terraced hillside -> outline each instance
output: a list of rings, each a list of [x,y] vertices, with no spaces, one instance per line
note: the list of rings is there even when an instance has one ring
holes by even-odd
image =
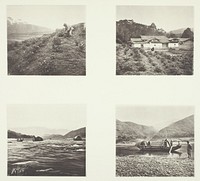
[[[193,49],[182,49],[176,50],[172,49],[161,51],[147,51],[143,49],[137,48],[133,48],[125,44],[117,44],[116,51],[117,60],[116,65],[116,74],[119,75],[192,75],[193,73]]]
[[[85,48],[85,39],[86,35],[85,28],[83,23],[72,26],[74,27],[73,34],[70,36],[66,36],[65,30],[61,29],[51,34],[46,34],[41,37],[28,39],[21,42],[13,41],[8,41],[8,74],[11,75],[86,75],[86,65],[85,61],[86,57]]]

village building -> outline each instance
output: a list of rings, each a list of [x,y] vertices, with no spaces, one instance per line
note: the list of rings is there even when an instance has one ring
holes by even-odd
[[[131,38],[132,47],[139,48],[150,49],[154,48],[155,49],[163,49],[174,48],[178,48],[183,47],[184,44],[186,48],[187,47],[191,47],[193,44],[192,40],[189,38],[168,38],[165,36],[140,36],[140,38]]]

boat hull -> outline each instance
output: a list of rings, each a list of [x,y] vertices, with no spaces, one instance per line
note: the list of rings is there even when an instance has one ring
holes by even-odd
[[[169,147],[156,146],[152,146],[140,147],[142,146],[139,147],[140,151],[153,152],[170,152],[170,148],[171,150],[171,152],[175,152],[177,149],[181,148],[181,145],[178,145],[176,146],[171,147],[173,148]]]

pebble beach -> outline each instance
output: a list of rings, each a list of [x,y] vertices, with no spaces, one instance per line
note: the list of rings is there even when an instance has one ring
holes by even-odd
[[[130,155],[132,156],[125,156],[121,157],[117,156],[116,159],[116,176],[123,176],[127,177],[136,176],[150,176],[148,177],[155,176],[174,176],[189,177],[194,176],[194,159],[190,159],[186,157],[184,158],[179,158],[173,159],[175,158],[157,157],[143,157],[135,155]]]

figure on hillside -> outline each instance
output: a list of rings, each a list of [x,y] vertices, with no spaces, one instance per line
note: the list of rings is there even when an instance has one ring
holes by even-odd
[[[65,31],[68,31],[68,27],[66,23],[64,23],[63,26],[65,27]]]
[[[148,145],[150,148],[151,144],[149,140],[147,143],[147,147]]]
[[[69,29],[69,35],[72,36],[74,29],[74,27],[72,25]]]
[[[65,22],[63,25],[65,28],[65,36],[67,37],[72,36],[72,35],[74,28],[73,26],[68,26]]]
[[[187,150],[188,158],[191,158],[192,147],[189,142],[188,140],[187,143]]]

